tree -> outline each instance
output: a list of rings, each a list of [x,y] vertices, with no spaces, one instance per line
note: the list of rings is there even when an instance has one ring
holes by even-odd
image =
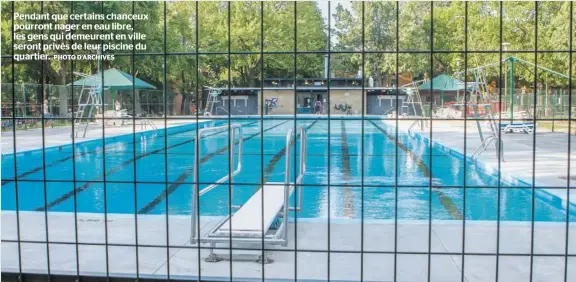
[[[293,75],[294,63],[293,51],[326,51],[328,46],[328,31],[316,2],[233,2],[219,1],[181,2],[72,2],[57,1],[43,3],[45,13],[99,13],[103,12],[128,13],[144,13],[149,15],[150,21],[136,23],[135,30],[148,34],[148,53],[185,53],[177,56],[170,55],[167,76],[168,81],[183,80],[188,88],[195,90],[197,78],[201,85],[226,86],[229,77],[233,86],[258,87],[262,77],[318,77],[323,75],[324,59],[323,54],[297,54],[297,73]],[[421,2],[363,2],[353,1],[348,9],[339,4],[334,15],[334,24],[331,28],[333,51],[343,50],[356,52],[344,55],[331,54],[331,72],[341,76],[351,75],[362,68],[362,58],[364,57],[364,77],[373,76],[377,85],[389,85],[394,72],[409,73],[415,78],[420,78],[432,69],[434,75],[463,69],[464,64],[456,65],[457,59],[463,59],[463,54],[455,53],[446,54],[434,53],[432,59],[427,51],[464,51],[466,37],[469,51],[497,51],[501,49],[500,24],[502,19],[502,41],[510,43],[510,49],[530,51],[534,49],[567,50],[570,27],[569,2],[556,2],[538,3],[538,24],[535,17],[536,5],[531,2],[468,2],[468,29],[464,22],[465,4],[459,1]],[[18,83],[44,83],[64,85],[73,80],[71,61],[50,61],[40,62],[23,61],[15,63],[14,79]],[[114,61],[102,62],[101,68],[117,67],[124,71],[144,77],[161,90],[164,85],[162,61],[153,56],[138,56],[132,69],[131,56],[117,56]],[[11,12],[27,13],[40,12],[40,2],[2,2],[2,43],[0,47],[5,55],[11,53]],[[567,54],[557,52],[540,56],[537,64],[562,71],[568,69]],[[468,53],[468,67],[498,62],[498,54],[475,53]],[[97,61],[74,61],[73,71],[95,73],[99,67]],[[534,73],[520,67],[515,73],[520,80],[533,80]],[[279,51],[287,54],[241,54],[245,52],[260,52],[262,39],[264,51]],[[534,62],[534,53],[528,52],[514,55]],[[196,63],[196,45],[199,52],[214,52],[214,54],[202,54]],[[65,54],[69,51],[45,51],[49,54]],[[538,46],[534,46],[536,25],[538,29]],[[561,84],[566,80],[549,78]],[[229,61],[227,54],[229,46],[232,53]],[[498,71],[490,73],[493,78],[498,76]],[[264,62],[265,74],[259,69]],[[45,78],[40,77],[42,65]],[[361,50],[371,51],[362,56]],[[398,45],[398,54],[389,52],[396,50]],[[395,63],[398,56],[398,71]],[[10,11],[13,4],[16,11]],[[500,19],[501,7],[504,13]]]
[[[337,37],[335,49],[361,52],[364,43],[364,50],[371,51],[388,51],[396,49],[396,3],[385,1],[380,1],[376,2],[364,2],[364,26],[362,26],[362,2],[352,2],[351,6],[351,10],[344,9],[340,3],[336,8],[334,28],[332,32]],[[378,85],[383,85],[386,74],[395,73],[395,59],[383,53],[377,53],[365,56],[365,77],[373,76]],[[354,54],[350,59],[360,70],[362,58],[360,54]],[[362,32],[364,32],[365,43],[362,42]]]

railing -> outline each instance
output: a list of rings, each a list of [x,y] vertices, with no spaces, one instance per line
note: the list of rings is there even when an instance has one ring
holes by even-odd
[[[299,127],[300,135],[300,151],[299,174],[296,179],[295,184],[295,189],[297,189],[298,198],[296,207],[289,209],[292,210],[300,211],[302,207],[302,190],[300,186],[306,170],[307,141],[307,137],[306,126]],[[286,156],[285,181],[285,193],[288,193],[288,197],[285,200],[285,207],[290,205],[288,202],[290,197],[289,193],[290,181],[290,167],[291,157],[290,150],[291,146],[290,145],[293,133],[293,129],[290,129],[286,137],[286,141],[287,147],[285,155]]]
[[[473,153],[471,157],[473,159],[477,159],[487,148],[491,143],[495,142],[496,152],[497,159],[500,154],[500,156],[502,161],[504,161],[503,144],[503,140],[497,137],[491,136],[489,136],[483,140],[480,145]]]
[[[387,109],[387,111],[386,109],[382,115],[385,115],[394,110],[396,110],[396,107],[391,107]]]
[[[242,168],[243,142],[242,126],[239,124],[232,124],[223,126],[199,129],[198,133],[198,137],[196,141],[199,144],[204,134],[208,132],[230,130],[230,143],[229,154],[230,158],[229,169],[230,173],[226,175],[210,185],[199,191],[199,181],[197,173],[199,168],[200,162],[201,148],[198,144],[198,150],[195,154],[195,159],[193,166],[194,179],[193,183],[192,212],[192,222],[191,231],[192,236],[191,241],[193,244],[199,236],[197,233],[196,228],[197,221],[199,217],[197,208],[199,204],[199,197],[226,181],[230,180],[240,172]],[[238,161],[236,169],[234,171],[234,163],[236,136],[236,129],[238,132]],[[230,193],[232,198],[233,188]]]
[[[423,118],[419,119],[417,119],[412,123],[408,129],[408,134],[411,138],[413,136],[412,131],[413,127],[417,125],[419,126],[420,130],[422,130],[424,129],[424,125],[427,124],[427,120]]]
[[[148,125],[149,126],[154,130],[156,130],[158,129],[156,125],[154,124],[152,120],[148,119],[143,119],[141,122],[141,130],[146,130]]]
[[[304,126],[299,128],[300,134],[300,170],[294,184],[290,182],[291,145],[292,137],[294,132],[292,128],[290,128],[286,136],[285,166],[284,193],[283,220],[281,240],[286,240],[288,237],[288,215],[290,210],[300,211],[302,207],[302,190],[301,183],[306,170],[307,136],[306,127]],[[292,185],[294,185],[298,197],[297,206],[293,208],[290,207],[290,191]]]

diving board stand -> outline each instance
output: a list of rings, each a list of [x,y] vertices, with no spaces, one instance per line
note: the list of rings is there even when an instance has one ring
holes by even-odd
[[[238,143],[238,162],[236,170],[220,179],[216,183],[199,190],[196,174],[193,188],[191,244],[210,244],[210,252],[205,261],[210,262],[218,262],[224,258],[214,253],[215,244],[228,244],[235,243],[246,244],[275,245],[288,246],[288,219],[290,210],[300,211],[302,207],[302,192],[301,185],[306,169],[307,138],[306,127],[302,126],[298,129],[300,136],[300,150],[299,173],[294,182],[291,182],[291,148],[295,140],[294,131],[291,127],[286,134],[285,167],[284,182],[267,182],[256,191],[247,202],[240,206],[236,206],[230,203],[230,208],[237,211],[224,218],[204,235],[200,236],[198,211],[199,197],[228,180],[232,181],[232,177],[241,172],[242,150],[242,131],[240,125],[232,125],[230,137],[232,144]],[[222,130],[228,126],[200,129],[198,140],[200,141],[205,132]],[[256,261],[264,263],[272,262],[263,252]],[[297,199],[296,207],[290,207],[290,198],[296,191]],[[231,160],[235,160],[234,145],[229,151]],[[230,172],[233,168],[234,161],[230,165]],[[238,141],[236,141],[236,131],[238,131]],[[229,193],[233,194],[233,185]],[[195,158],[201,156],[199,151]],[[196,162],[194,166],[196,172]]]

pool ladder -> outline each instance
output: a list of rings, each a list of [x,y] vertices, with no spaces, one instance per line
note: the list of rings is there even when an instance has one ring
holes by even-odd
[[[480,69],[474,72],[476,90],[480,92],[481,99],[483,99],[487,120],[490,130],[490,136],[484,138],[481,125],[480,124],[478,112],[478,96],[476,102],[473,106],[474,115],[476,122],[481,143],[479,147],[472,154],[471,158],[475,160],[493,143],[494,143],[496,151],[496,156],[504,163],[503,141],[500,137],[500,126],[495,119],[490,101],[491,99],[486,81],[486,75],[485,71]]]
[[[427,120],[428,119],[420,118],[422,119],[417,119],[412,123],[408,129],[408,135],[411,137],[413,137],[413,133],[412,129],[417,125],[418,125],[421,131],[425,128],[424,127],[428,125]]]
[[[493,136],[489,136],[483,140],[478,148],[474,151],[472,155],[472,159],[477,159],[491,144],[495,142],[496,150],[496,155],[500,154],[501,160],[504,161],[503,146],[503,142],[502,140],[498,138]]]
[[[230,143],[229,154],[230,160],[229,169],[230,173],[221,178],[210,185],[198,191],[198,184],[197,171],[199,168],[201,146],[198,146],[198,151],[195,155],[195,161],[193,165],[194,171],[194,198],[201,196],[221,184],[237,175],[241,171],[242,167],[243,145],[242,125],[238,124],[232,124],[223,126],[203,128],[198,131],[198,144],[204,136],[205,133],[214,132],[222,132],[230,130]],[[238,160],[236,168],[234,170],[235,156],[236,156],[235,149],[237,143],[238,145]],[[196,216],[196,210],[193,211],[193,216]]]

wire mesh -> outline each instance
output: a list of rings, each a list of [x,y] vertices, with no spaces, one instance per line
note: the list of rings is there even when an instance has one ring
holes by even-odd
[[[401,50],[401,12],[405,7],[402,2],[394,2],[394,50],[374,50],[366,45],[367,2],[360,2],[360,15],[358,20],[361,28],[359,49],[341,50],[333,40],[339,31],[334,28],[334,17],[331,14],[335,2],[317,3],[328,8],[325,31],[327,44],[324,50],[308,50],[300,44],[300,29],[306,25],[298,20],[306,6],[300,2],[280,3],[293,5],[292,18],[294,38],[291,51],[272,51],[267,49],[268,40],[274,39],[274,34],[265,34],[266,7],[277,2],[258,2],[259,32],[257,51],[233,51],[232,21],[234,5],[241,2],[224,2],[219,8],[226,19],[220,23],[226,27],[226,51],[201,50],[200,27],[203,20],[200,1],[187,3],[194,12],[194,51],[172,52],[168,47],[170,34],[168,23],[172,16],[167,12],[171,2],[161,2],[162,52],[123,53],[117,57],[128,56],[132,72],[138,59],[155,56],[161,59],[160,90],[139,90],[134,83],[131,89],[121,90],[122,105],[131,109],[131,142],[125,142],[122,147],[131,147],[132,160],[116,166],[108,165],[118,145],[105,121],[112,118],[93,116],[94,121],[100,122],[95,132],[101,134],[93,139],[101,144],[95,151],[77,152],[86,141],[78,140],[75,114],[80,93],[73,81],[71,86],[46,84],[44,63],[40,68],[40,84],[19,81],[15,74],[17,63],[12,62],[9,80],[6,77],[2,84],[2,133],[11,134],[12,152],[3,151],[3,154],[19,155],[18,136],[22,130],[33,130],[41,126],[41,163],[28,172],[18,173],[19,162],[23,159],[13,157],[14,177],[3,177],[2,183],[13,183],[16,238],[2,238],[2,245],[17,244],[18,261],[16,272],[2,270],[7,275],[16,273],[18,280],[33,280],[35,273],[26,271],[26,247],[37,244],[45,245],[46,271],[41,277],[50,281],[72,276],[78,281],[104,276],[108,279],[121,279],[114,269],[114,248],[134,249],[134,266],[128,275],[137,279],[182,279],[182,274],[174,270],[179,267],[172,259],[180,251],[194,250],[195,272],[185,278],[200,281],[213,279],[210,265],[203,261],[206,250],[214,249],[231,256],[255,249],[235,246],[231,236],[226,247],[173,243],[177,225],[170,222],[180,214],[172,214],[173,191],[184,186],[215,184],[201,179],[206,172],[187,170],[175,179],[170,176],[175,164],[171,162],[169,149],[194,142],[195,152],[200,152],[198,130],[195,130],[194,137],[175,141],[170,130],[173,121],[183,120],[192,121],[194,129],[199,129],[202,122],[226,120],[230,132],[232,123],[243,119],[258,125],[258,131],[249,137],[259,139],[259,150],[245,155],[260,158],[259,178],[251,181],[237,180],[227,182],[226,215],[235,214],[233,206],[239,200],[233,197],[233,186],[264,186],[270,173],[265,170],[266,161],[276,155],[268,151],[264,140],[267,132],[280,126],[291,126],[295,130],[302,121],[312,128],[316,122],[326,124],[327,153],[311,152],[308,156],[322,158],[327,182],[303,184],[295,189],[325,189],[327,211],[320,224],[326,245],[315,248],[299,246],[307,240],[300,235],[306,232],[307,222],[295,211],[291,214],[293,221],[285,225],[291,227],[290,237],[293,241],[287,248],[267,248],[263,232],[258,250],[262,259],[268,252],[282,254],[282,259],[292,261],[293,273],[284,277],[287,280],[306,280],[306,275],[314,266],[303,264],[306,254],[322,254],[326,264],[325,280],[340,280],[336,273],[342,265],[337,255],[359,255],[359,270],[353,280],[367,281],[373,266],[368,255],[392,255],[392,281],[402,280],[400,276],[406,275],[403,256],[422,256],[426,258],[425,277],[428,282],[439,279],[434,264],[449,255],[460,271],[455,281],[467,281],[467,271],[476,265],[468,260],[472,256],[494,258],[493,266],[485,270],[494,272],[495,281],[502,280],[503,260],[510,257],[525,257],[529,259],[528,281],[538,280],[537,258],[548,257],[564,259],[562,281],[571,281],[569,268],[576,254],[570,252],[571,133],[574,107],[572,102],[573,3],[569,3],[570,15],[568,50],[538,50],[539,43],[545,39],[538,37],[541,2],[534,2],[534,50],[503,50],[504,18],[504,3],[499,3],[498,50],[469,50],[469,2],[464,3],[463,50],[435,50],[435,10],[446,3],[429,2],[428,50]],[[464,85],[476,83],[470,80],[470,56],[497,55],[500,62],[509,54],[534,54],[533,82],[540,81],[538,62],[540,54],[569,55],[567,87],[559,87],[551,91],[534,90],[528,94],[522,89],[503,90],[506,70],[503,63],[496,64],[498,82],[498,121],[500,125],[509,118],[501,116],[515,106],[529,114],[524,118],[555,134],[567,128],[566,185],[540,185],[537,177],[538,134],[531,134],[531,183],[522,183],[521,188],[505,183],[501,172],[503,164],[502,154],[497,154],[496,182],[479,186],[468,182],[473,176],[463,173],[463,184],[437,184],[433,171],[440,155],[436,143],[430,141],[442,135],[433,129],[438,124],[453,121],[462,127],[464,154],[475,149],[470,146],[468,124],[485,120],[466,113],[470,104],[475,103],[464,94],[462,101],[464,109],[457,118],[435,115],[447,102],[459,103],[456,97],[442,98],[440,104],[431,83],[427,95],[428,113],[420,118],[427,119],[429,130],[422,130],[422,141],[430,153],[417,155],[402,145],[401,122],[421,119],[400,115],[402,99],[401,85],[398,82],[403,63],[400,56],[421,56],[425,65],[429,64],[429,79],[443,72],[434,67],[439,55],[464,55]],[[502,196],[510,187],[530,191],[530,252],[502,251]],[[565,237],[563,252],[541,253],[537,243],[537,195],[543,189],[565,193]],[[470,248],[468,228],[475,226],[469,217],[469,209],[476,204],[468,197],[469,189],[496,190],[495,249],[478,253],[477,248]],[[426,234],[418,240],[425,241],[425,250],[407,251],[398,247],[404,223],[399,217],[403,190],[427,190]],[[393,249],[383,250],[366,242],[366,235],[372,226],[370,219],[366,218],[366,206],[374,199],[367,199],[365,192],[370,189],[393,188],[393,215],[388,219],[393,224]],[[435,234],[434,198],[443,191],[461,190],[462,204],[454,212],[460,222],[459,249],[438,251],[434,245],[439,235]],[[343,250],[338,244],[340,234],[334,231],[342,222],[332,212],[341,195],[338,189],[360,189],[359,250]],[[393,183],[373,184],[366,176],[368,126],[395,141],[394,154],[382,155],[394,161]],[[116,214],[109,213],[108,202],[113,200],[108,194],[115,185],[131,185],[134,211],[129,215],[134,222],[133,244],[114,243],[108,223]],[[43,212],[44,240],[25,238],[20,231],[28,228],[22,224],[20,185],[42,184],[43,203],[34,211]],[[60,162],[71,161],[70,177],[48,177],[57,164],[48,162],[49,130],[45,127],[49,122],[62,120],[60,125],[71,130],[71,154]],[[81,222],[86,215],[79,213],[87,193],[83,192],[102,185],[103,241],[85,242]],[[194,76],[186,79],[192,93],[189,95],[196,98],[180,105],[170,84],[175,79],[170,69],[169,58],[194,57]],[[367,86],[367,57],[374,54],[392,54],[396,81],[385,87]],[[215,97],[227,113],[218,115],[218,111],[201,114],[211,92],[205,80],[204,66],[217,60],[225,70],[217,83],[222,94]],[[60,241],[51,233],[55,225],[51,216],[62,201],[73,200],[73,241]],[[253,86],[237,87],[233,84],[234,58],[260,56],[253,68],[258,71]],[[164,124],[157,132],[162,147],[137,154],[142,136],[135,125],[144,117]],[[164,242],[154,243],[142,239],[141,221],[151,210],[161,208]],[[376,117],[368,111],[368,91],[396,90],[392,95],[395,103],[389,103],[395,114]],[[271,59],[287,56],[292,62],[293,77],[284,78],[286,82],[268,83],[265,74],[268,56]],[[402,184],[400,170],[406,155],[414,162],[428,167],[427,184]],[[51,249],[55,245],[73,245],[75,268],[72,274],[62,274],[54,270],[54,257],[59,254]],[[286,91],[289,102],[283,113],[274,118],[279,123],[271,127],[264,122],[272,119],[269,114],[266,91]],[[85,247],[103,247],[105,254],[104,273],[88,273],[83,268]],[[148,157],[161,156],[163,180],[144,180],[139,176],[140,163]],[[333,58],[358,56],[361,74],[355,81],[353,71],[339,71],[341,76],[347,76],[344,82],[330,74],[339,62]],[[96,153],[101,159],[93,165],[102,171],[101,177],[87,180],[79,171],[78,159]],[[305,61],[326,58],[325,78],[301,77],[299,70],[304,68]],[[222,270],[227,281],[242,280],[243,265],[230,259],[226,270]],[[360,183],[340,183],[335,180],[341,172],[345,181],[350,181],[351,158],[359,158]],[[350,122],[360,121],[359,153],[352,152],[348,140],[351,131]],[[60,197],[49,197],[51,184],[72,183],[72,190]],[[268,280],[276,274],[264,259],[260,260],[257,280]],[[152,201],[142,198],[139,190],[146,185],[162,187],[160,194]],[[325,109],[322,118],[302,114],[305,111],[317,113],[317,109],[307,104],[316,97]],[[142,273],[151,257],[160,256],[162,262],[152,274]],[[115,180],[113,174],[130,165],[133,180]],[[257,113],[238,117],[235,113],[243,113],[240,105],[256,105],[253,110]],[[376,121],[391,121],[395,126],[392,132],[377,126]],[[235,158],[229,154],[227,174],[231,180]],[[211,219],[202,217],[195,224],[199,232]],[[463,161],[462,171],[475,168],[479,164]],[[70,14],[85,7],[77,3],[70,3]],[[199,215],[205,202],[190,203]],[[130,2],[132,14],[145,4]],[[359,91],[359,105],[351,98],[350,92]],[[348,117],[349,112],[339,110],[357,107],[360,110]],[[14,25],[15,2],[11,2],[12,16],[9,24]],[[205,160],[199,157],[193,160],[198,169]],[[226,146],[230,151],[235,141],[227,137]],[[36,179],[28,177],[41,171],[42,177]],[[75,62],[70,62],[70,74],[75,70]],[[194,173],[198,182],[187,180]],[[97,3],[105,13],[105,2]],[[259,211],[264,218],[265,202]],[[294,207],[299,205],[297,197],[293,198]],[[298,155],[295,149],[292,158],[297,160]],[[505,134],[499,129],[498,140]],[[101,109],[108,107],[102,99]],[[188,155],[190,152],[178,152],[174,154]],[[39,3],[43,13],[45,2]],[[2,59],[11,59],[10,55],[3,55]],[[157,248],[162,255],[150,251]],[[138,208],[142,201],[151,201]],[[294,171],[298,169],[296,161],[293,164]],[[323,92],[318,96],[315,87]],[[294,144],[299,141],[295,133]],[[14,53],[14,41],[10,42]],[[234,229],[230,220],[229,229]]]

